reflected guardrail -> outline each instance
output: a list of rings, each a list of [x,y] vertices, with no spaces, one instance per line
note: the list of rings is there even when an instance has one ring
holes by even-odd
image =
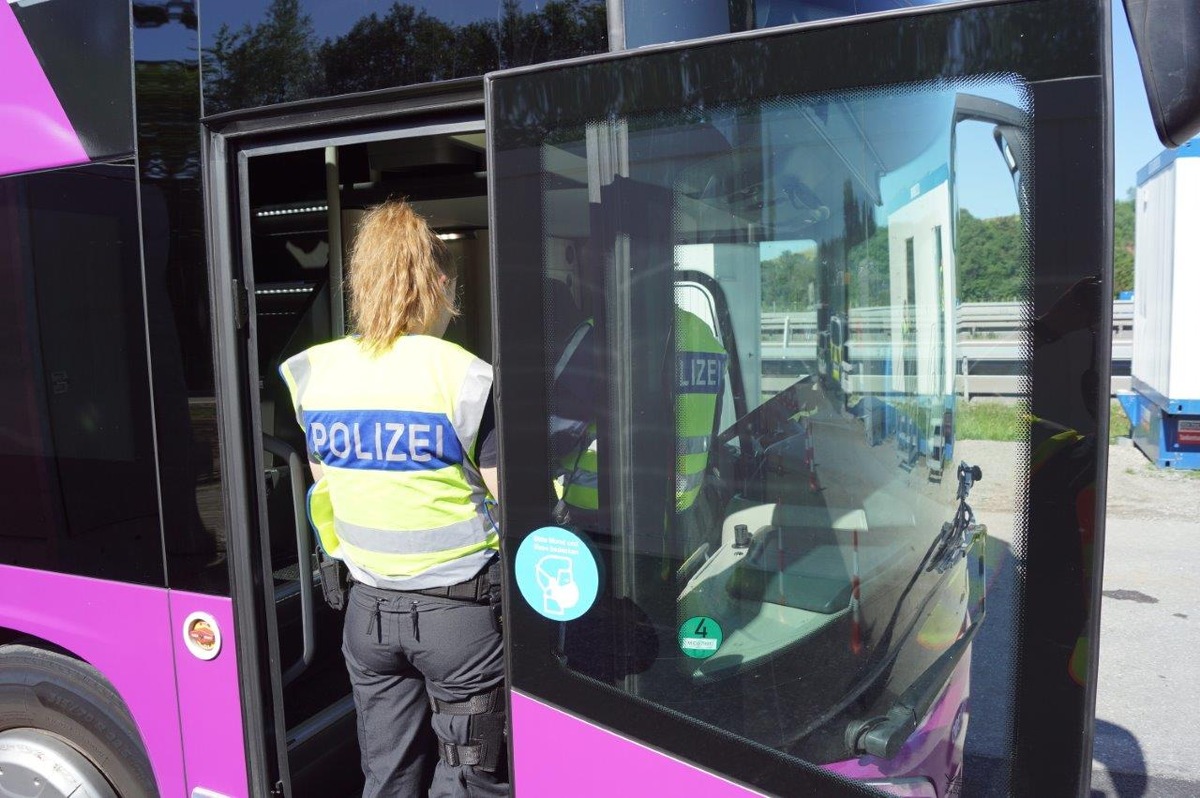
[[[964,303],[956,309],[957,358],[956,371],[959,391],[967,395],[1016,396],[1022,393],[1022,365],[1026,358],[1022,336],[1031,323],[1029,303],[1006,302],[1002,303]],[[784,380],[795,361],[815,361],[817,348],[816,311],[763,312],[760,341],[764,372],[764,389],[774,379],[773,372]],[[849,318],[849,362],[878,362],[887,359],[892,343],[892,307],[853,308]],[[1132,354],[1134,314],[1132,301],[1122,300],[1113,302],[1112,392],[1129,389],[1129,377]],[[862,389],[872,391],[870,384],[863,384]]]

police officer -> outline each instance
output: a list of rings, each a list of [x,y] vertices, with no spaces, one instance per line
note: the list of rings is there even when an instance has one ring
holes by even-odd
[[[430,796],[508,796],[506,727],[502,643],[497,614],[499,537],[487,504],[496,484],[495,449],[489,434],[492,367],[463,349],[440,339],[455,312],[455,266],[445,246],[407,203],[392,201],[370,210],[362,220],[349,262],[349,289],[354,335],[308,349],[280,367],[305,434],[317,484],[309,496],[313,519],[330,518],[329,529],[318,523],[325,552],[344,561],[352,577],[343,637],[343,651],[353,687],[365,784],[363,798]]]
[[[676,455],[675,468],[675,511],[684,515],[692,508],[702,487],[725,380],[727,353],[708,325],[696,315],[676,306],[674,312],[675,365],[671,388],[675,396]],[[569,519],[584,527],[593,527],[598,519],[598,458],[595,423],[574,420],[572,432],[578,431],[577,444],[560,456],[561,477],[557,488]],[[585,362],[588,367],[575,369],[582,372],[591,369],[593,360],[574,354],[570,361],[560,361],[559,394],[595,395],[595,381],[576,380],[589,386],[587,391],[574,387],[566,378],[577,362]],[[568,427],[568,420],[585,418],[589,413],[578,409],[585,403],[577,400],[569,403],[574,412],[561,410],[552,420],[552,426]],[[570,341],[564,355],[585,350],[587,343]],[[568,404],[560,398],[559,404]]]

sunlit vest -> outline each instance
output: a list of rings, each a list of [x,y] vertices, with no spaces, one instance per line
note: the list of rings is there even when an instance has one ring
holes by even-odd
[[[298,420],[305,431],[309,454],[321,463],[324,476],[310,493],[310,517],[328,554],[343,559],[357,580],[380,587],[416,590],[459,583],[476,575],[498,548],[498,536],[485,507],[486,489],[472,458],[480,421],[491,389],[492,368],[458,346],[429,336],[403,336],[388,350],[373,357],[352,337],[314,347],[287,360],[279,370],[291,393]]]
[[[680,513],[691,507],[700,491],[708,464],[719,402],[723,390],[727,355],[724,349],[705,322],[692,313],[676,308],[676,347],[677,351],[675,388],[676,440],[676,508]]]

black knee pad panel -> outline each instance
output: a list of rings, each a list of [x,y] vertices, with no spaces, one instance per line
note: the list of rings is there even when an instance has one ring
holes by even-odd
[[[468,766],[492,773],[499,771],[507,764],[507,719],[504,686],[499,686],[461,702],[446,702],[430,697],[433,712],[440,714],[469,716],[468,735],[469,743],[461,744],[439,739],[439,753],[443,761],[452,766]]]

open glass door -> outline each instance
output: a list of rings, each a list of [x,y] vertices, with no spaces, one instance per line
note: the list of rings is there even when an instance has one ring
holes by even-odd
[[[513,587],[508,595],[515,786],[519,796],[649,794],[646,779],[707,795],[782,794],[979,795],[984,785],[1021,794],[1075,795],[1087,784],[1100,533],[1091,520],[1103,494],[1103,452],[1106,319],[1099,293],[1078,290],[1108,280],[1107,2],[1054,0],[1030,4],[983,3],[759,33],[493,74],[487,82],[505,554]],[[1011,376],[1024,381],[1032,423],[1009,461],[958,438],[960,309],[964,293],[964,202],[999,191],[1015,234],[1005,277],[1034,313],[1009,342]],[[1001,572],[1005,581],[1006,636],[989,638],[990,662],[971,658],[994,620],[983,599]],[[983,474],[1012,486],[1013,505],[971,511],[972,491]],[[969,758],[971,726],[1011,729],[992,749]],[[958,142],[964,123],[990,124],[988,151]],[[989,543],[983,524],[996,522],[1005,533]]]

